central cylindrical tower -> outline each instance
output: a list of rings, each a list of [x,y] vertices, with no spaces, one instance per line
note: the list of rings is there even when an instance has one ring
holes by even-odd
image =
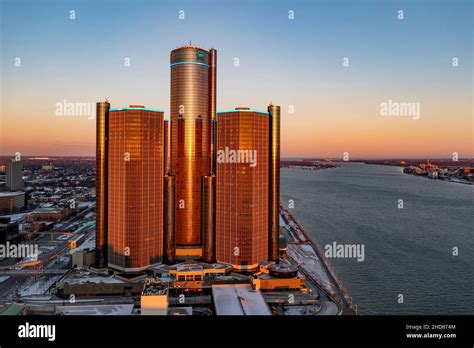
[[[175,49],[171,53],[171,148],[171,165],[170,172],[176,179],[176,187],[175,232],[177,248],[190,248],[202,246],[201,220],[202,212],[202,177],[209,175],[211,171],[211,144],[212,140],[211,125],[212,115],[215,111],[215,74],[212,70],[215,65],[215,50],[211,53],[198,47],[190,46],[186,46]]]

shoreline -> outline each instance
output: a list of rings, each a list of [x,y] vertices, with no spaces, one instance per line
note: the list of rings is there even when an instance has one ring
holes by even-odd
[[[310,281],[315,282],[321,290],[325,292],[333,301],[335,301],[340,309],[338,315],[357,315],[357,307],[353,302],[347,290],[343,285],[339,277],[326,258],[322,248],[307,232],[298,222],[288,210],[280,206],[280,214],[294,240],[288,242],[288,245],[295,246],[294,251],[291,247],[289,249],[296,257],[287,256],[297,262],[303,273],[308,277]],[[322,269],[317,269],[305,267],[305,264],[312,255],[304,251],[304,245],[309,245],[314,253],[317,260],[313,261],[319,261]],[[327,275],[326,283],[323,281],[321,275]]]
[[[426,173],[420,174],[413,172],[409,172],[405,170],[410,167],[405,165],[390,163],[373,163],[362,161],[348,161],[346,162],[335,162],[338,163],[351,164],[370,165],[377,166],[396,167],[401,168],[402,174],[407,174],[412,175],[416,177],[421,177],[433,180],[437,180],[450,183],[469,185],[474,185],[474,180],[472,181],[465,179],[457,177],[445,176],[439,176],[437,173],[435,177],[431,177]],[[314,167],[306,166],[290,165],[288,166],[281,166],[281,169],[291,169],[314,170],[321,170],[341,168],[343,165],[336,165],[324,167],[312,166]],[[457,170],[460,171],[459,167]]]

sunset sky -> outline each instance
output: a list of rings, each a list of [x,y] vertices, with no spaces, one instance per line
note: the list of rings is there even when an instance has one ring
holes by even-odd
[[[461,157],[473,157],[473,42],[472,1],[447,0],[443,1],[314,1],[144,1],[87,1],[24,1],[1,0],[1,94],[0,155],[78,155],[93,156],[95,152],[95,120],[87,116],[56,116],[55,105],[64,101],[94,103],[108,98],[114,108],[138,104],[164,110],[169,118],[170,79],[169,54],[172,49],[190,42],[205,49],[216,48],[218,54],[217,109],[223,110],[241,106],[264,110],[270,102],[282,106],[282,157],[340,157],[347,151],[352,158],[409,157],[451,157],[454,151]],[[389,100],[400,102],[417,102],[421,109],[421,118],[380,115],[380,104]],[[343,57],[349,57],[349,67],[343,67]],[[397,19],[399,9],[404,11],[404,20]],[[453,67],[453,57],[457,57],[460,66]],[[75,10],[76,19],[70,20],[70,10]],[[180,10],[185,10],[185,20],[179,19]],[[294,19],[287,18],[290,10],[294,10]],[[130,60],[130,67],[123,66],[127,56]],[[15,66],[16,58],[21,58],[21,66]],[[239,58],[240,66],[234,66],[234,58]]]

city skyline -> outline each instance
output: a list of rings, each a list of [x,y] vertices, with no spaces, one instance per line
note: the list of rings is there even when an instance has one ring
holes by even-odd
[[[307,339],[311,344],[340,343],[468,343],[472,335],[464,329],[474,316],[474,273],[469,271],[474,263],[474,194],[473,0],[0,0],[0,318],[8,320],[3,338],[8,345],[35,342],[120,344],[205,342],[210,345],[229,341],[295,345]],[[259,334],[243,335],[233,329],[245,318],[248,327],[258,327]],[[171,335],[182,327],[183,316],[192,317],[185,337]],[[319,328],[317,336],[305,333],[301,322]],[[105,332],[111,322],[114,332]],[[208,331],[212,337],[200,339]]]
[[[198,260],[211,263],[216,261],[231,265],[235,269],[255,272],[262,262],[279,262],[280,154],[280,106],[270,104],[267,111],[252,110],[246,106],[216,113],[217,86],[216,79],[218,69],[216,48],[208,50],[195,46],[186,45],[170,51],[171,120],[165,120],[163,111],[135,104],[122,108],[112,107],[108,100],[96,104],[96,221],[96,266],[100,268],[108,267],[127,272],[137,272],[165,262]]]
[[[177,260],[184,261],[196,258],[206,262],[219,262],[232,265],[233,269],[256,271],[262,262],[277,261],[284,248],[280,248],[278,234],[281,230],[279,211],[282,207],[280,200],[280,106],[269,104],[268,112],[242,107],[215,113],[216,90],[217,52],[214,48],[208,51],[199,47],[186,45],[171,51],[170,58],[171,77],[170,82],[173,117],[169,121],[164,119],[164,111],[136,104],[121,108],[110,108],[110,102],[97,102],[96,145],[97,154],[96,171],[96,258],[99,269],[104,267],[104,252],[107,257],[109,267],[127,272],[140,271],[165,261],[172,264]],[[195,244],[181,244],[174,226],[179,224],[179,209],[186,213],[187,192],[191,192],[200,204],[190,217],[201,216],[196,229],[190,218],[177,230]],[[405,173],[427,174],[430,178],[446,177],[447,170],[440,170],[439,165],[428,163],[414,167],[400,161]],[[10,184],[13,176],[22,182],[21,160],[6,162],[6,188],[15,191]],[[471,168],[457,168],[457,175],[471,175]],[[235,160],[235,153],[247,153],[247,161]],[[37,210],[37,213],[56,214],[55,209]],[[19,169],[14,176],[10,168],[14,163]],[[198,180],[183,177],[195,172]],[[261,163],[257,170],[257,151]],[[229,151],[229,146],[240,148]]]
[[[270,6],[262,2],[235,5],[210,1],[174,4],[170,2],[151,3],[144,1],[132,8],[120,0],[109,9],[106,2],[61,3],[53,1],[31,4],[28,11],[11,1],[2,1],[2,105],[0,155],[12,156],[16,151],[26,156],[93,156],[95,151],[95,120],[88,116],[59,116],[55,114],[56,103],[92,103],[107,97],[116,106],[126,106],[133,102],[165,111],[165,119],[170,117],[169,92],[169,56],[165,53],[188,42],[203,47],[219,47],[219,93],[217,111],[232,109],[238,105],[259,109],[277,99],[282,108],[281,157],[325,157],[340,158],[347,151],[351,158],[398,158],[435,157],[450,158],[455,151],[460,158],[473,156],[472,129],[472,42],[469,37],[472,5],[466,1],[434,1],[430,7],[423,7],[422,2],[389,3],[379,6],[374,1],[364,1],[355,6],[342,6],[346,3],[276,1]],[[421,117],[417,119],[380,116],[380,104],[389,101],[420,103]],[[141,24],[131,27],[119,25],[124,19]],[[397,19],[398,8],[403,8],[405,19]],[[452,57],[458,58],[459,66],[452,67]],[[343,57],[349,58],[349,66],[343,67]],[[69,18],[71,9],[76,11],[74,21]],[[15,58],[21,58],[21,66],[15,67]],[[23,20],[21,28],[16,24],[20,15]],[[124,67],[125,58],[130,58],[130,66]],[[294,11],[294,18],[290,21],[288,11]],[[179,19],[181,9],[185,18]],[[234,66],[236,57],[240,66]]]

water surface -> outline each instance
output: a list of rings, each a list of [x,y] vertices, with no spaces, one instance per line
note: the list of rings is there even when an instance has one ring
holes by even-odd
[[[288,208],[288,201],[293,198],[295,206],[291,211],[308,232],[313,235],[322,247],[333,242],[365,244],[365,261],[359,262],[355,259],[330,259],[331,263],[357,305],[360,314],[474,314],[474,186],[438,181],[406,174],[398,167],[358,164],[342,164],[340,168],[319,171],[281,168],[281,195],[284,206]],[[403,294],[404,304],[398,304],[398,294]],[[459,247],[459,256],[453,256],[453,247]],[[398,208],[398,199],[403,199],[403,209]]]

